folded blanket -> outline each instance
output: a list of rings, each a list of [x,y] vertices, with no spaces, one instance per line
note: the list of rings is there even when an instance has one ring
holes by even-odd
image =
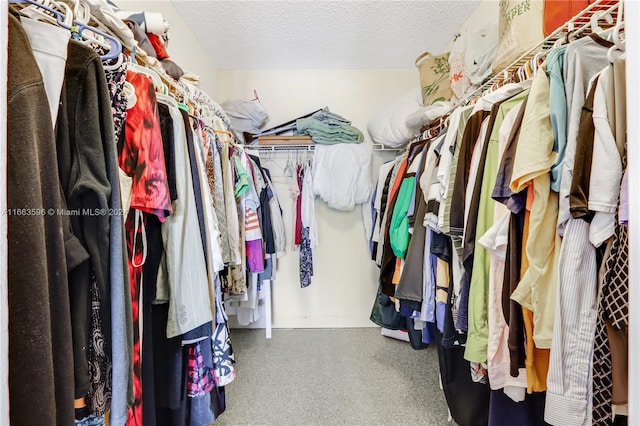
[[[297,120],[296,125],[296,133],[298,134],[311,136],[314,141],[319,144],[355,143],[361,143],[364,139],[362,132],[354,126],[342,124],[337,124],[343,122],[335,117],[329,118],[324,122],[313,117]]]

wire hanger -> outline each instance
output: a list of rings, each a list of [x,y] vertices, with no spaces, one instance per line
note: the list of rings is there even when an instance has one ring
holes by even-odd
[[[67,15],[35,0],[9,0],[9,3],[15,4],[28,3],[38,8],[40,8],[48,12],[55,17],[58,25],[70,31],[75,32],[80,36],[83,36],[83,31],[87,30],[108,40],[110,44],[110,51],[105,55],[101,56],[102,61],[106,61],[118,58],[118,57],[122,51],[122,44],[114,37],[98,30],[97,29],[77,20],[72,20],[73,26],[68,25]]]

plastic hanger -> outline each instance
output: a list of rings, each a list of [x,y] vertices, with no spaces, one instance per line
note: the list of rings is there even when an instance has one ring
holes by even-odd
[[[188,113],[191,113],[191,110],[188,105],[185,104],[180,102],[176,102],[178,106],[178,107],[182,109]]]
[[[233,139],[234,137],[232,133],[226,130],[214,129],[212,130],[218,134],[225,134],[229,136]]]
[[[556,41],[554,43],[552,47],[554,49],[559,47],[564,44],[565,44],[566,37],[568,36],[569,32],[568,30],[564,38],[561,33],[560,35]]]
[[[164,84],[161,78],[156,72],[151,69],[138,64],[132,61],[128,66],[129,69],[135,72],[145,75],[151,79],[154,85],[157,89],[164,90]],[[131,54],[131,58],[135,58],[135,54]]]
[[[115,63],[109,63],[107,62],[103,63],[103,68],[108,71],[112,71],[120,68],[122,64],[124,61],[124,55],[120,54],[117,59]]]
[[[288,155],[286,164],[284,170],[284,176],[287,178],[293,178],[293,176],[294,176],[292,163],[293,159],[292,160],[293,153],[290,151]]]
[[[28,6],[21,2],[9,2],[14,4],[18,4],[22,3],[23,7],[18,11],[23,15],[31,19],[50,23],[58,25],[68,30],[73,24],[73,13],[69,6],[64,3],[60,3],[48,0],[38,0],[36,3],[32,2]]]
[[[624,1],[620,1],[619,6],[616,24],[612,32],[612,40],[614,44],[607,52],[607,57],[610,63],[614,63],[614,53],[616,50],[625,51],[625,45],[624,41],[620,38],[620,32],[624,27]]]
[[[566,34],[562,38],[562,33],[560,34],[558,39],[556,41],[553,46],[553,48],[556,48],[560,46],[569,42],[569,38],[572,33],[573,33],[575,29],[574,24],[573,22],[568,22],[567,25],[567,29]]]
[[[600,27],[598,23],[600,19],[604,19],[609,24],[613,24],[613,18],[609,10],[607,11],[600,11],[593,13],[590,19],[590,25],[592,33],[600,33],[604,32],[604,29]]]
[[[73,15],[75,19],[81,22],[88,22],[92,20],[92,17],[90,8],[85,1],[78,0],[69,0],[73,6]],[[103,37],[96,34],[89,30],[83,32],[84,42],[88,44],[93,43],[107,49],[111,49],[110,43]],[[104,60],[103,68],[108,71],[119,69],[124,61],[124,54],[119,54],[114,64]]]
[[[90,21],[92,18],[90,9],[86,3],[79,0],[73,0],[73,15],[75,20],[86,23]],[[111,46],[104,37],[97,34],[91,34],[91,32],[88,28],[87,30],[83,35],[86,43],[95,43],[107,49],[111,49]],[[73,32],[73,26],[72,29]]]
[[[9,0],[9,3],[18,4],[28,3],[36,7],[46,11],[56,18],[56,22],[59,26],[76,33],[80,36],[83,36],[83,31],[87,30],[104,38],[110,42],[110,50],[106,55],[100,56],[103,61],[115,59],[119,56],[122,51],[122,45],[117,39],[79,21],[71,19],[73,25],[69,25],[69,19],[67,15],[73,16],[71,10],[67,5],[68,12],[66,14],[52,8],[51,5],[58,5],[57,3],[46,0],[39,2],[35,0]]]
[[[525,81],[530,77],[529,74],[527,67],[527,64],[525,63],[520,67],[518,71],[519,73],[519,78],[520,82],[524,82]]]
[[[234,135],[230,132],[226,130],[216,129],[212,129],[216,134],[221,135],[226,135],[230,138],[223,141],[221,138],[217,138],[219,139],[221,143],[230,145],[237,148],[238,146],[235,142],[235,140]]]
[[[128,110],[132,108],[136,105],[137,101],[137,97],[135,92],[135,88],[130,82],[126,81],[125,82],[123,87],[123,91],[126,97],[127,101],[127,105],[126,109]]]

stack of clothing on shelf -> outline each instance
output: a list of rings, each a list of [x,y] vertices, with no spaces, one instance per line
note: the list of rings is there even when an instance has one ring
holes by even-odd
[[[330,145],[342,143],[363,143],[364,137],[361,131],[355,127],[351,126],[351,122],[337,114],[331,112],[326,108],[317,112],[306,118],[297,119],[294,134],[301,135],[309,135],[318,144],[325,144]]]

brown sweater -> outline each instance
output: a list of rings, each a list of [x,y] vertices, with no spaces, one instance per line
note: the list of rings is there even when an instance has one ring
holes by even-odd
[[[10,417],[11,425],[72,425],[74,421],[73,393],[74,383],[67,269],[67,260],[71,263],[81,261],[83,249],[70,234],[66,234],[62,215],[36,214],[19,216],[11,214],[8,218],[9,369]],[[7,99],[8,122],[7,161],[7,208],[12,209],[63,209],[57,166],[54,134],[44,84],[25,33],[16,17],[9,16],[8,88]],[[69,248],[76,247],[79,258],[65,258],[65,235]]]

